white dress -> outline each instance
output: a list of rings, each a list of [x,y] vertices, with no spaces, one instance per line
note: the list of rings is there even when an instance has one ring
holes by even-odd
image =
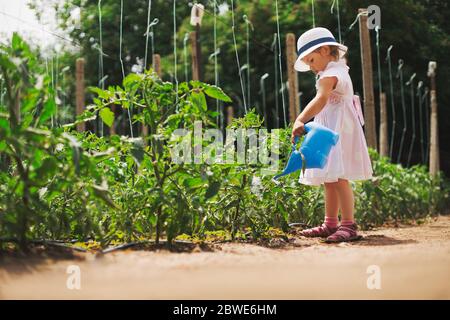
[[[353,96],[354,94],[352,82],[348,72],[349,68],[343,59],[337,62],[329,62],[325,70],[318,73],[316,83],[316,89],[318,89],[318,83],[320,79],[327,77],[337,77],[338,81],[325,106],[314,118],[314,122],[321,124],[331,129],[339,134],[339,139],[337,144],[331,149],[327,163],[323,169],[306,169],[304,174],[300,174],[299,182],[308,185],[320,185],[326,182],[336,182],[340,179],[353,180],[364,180],[371,179],[373,172],[371,163],[363,130],[353,105]]]

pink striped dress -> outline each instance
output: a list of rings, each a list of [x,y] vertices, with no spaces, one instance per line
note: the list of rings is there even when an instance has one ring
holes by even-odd
[[[300,174],[299,182],[308,185],[319,185],[330,182],[336,182],[340,179],[353,180],[351,181],[372,179],[373,171],[363,130],[356,110],[353,104],[353,98],[354,94],[352,82],[348,72],[349,68],[346,64],[344,60],[329,62],[325,70],[318,73],[316,83],[316,89],[318,89],[318,83],[320,79],[327,77],[337,77],[338,81],[325,106],[314,118],[314,122],[319,123],[339,133],[339,141],[331,150],[326,166],[322,169],[306,169],[304,174]]]

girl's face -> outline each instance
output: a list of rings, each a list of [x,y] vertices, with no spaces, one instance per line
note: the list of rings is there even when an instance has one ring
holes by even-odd
[[[316,74],[321,71],[325,70],[326,67],[329,62],[333,60],[333,58],[330,54],[330,50],[329,46],[323,46],[305,56],[302,60],[304,62],[310,67],[311,71],[315,73]]]

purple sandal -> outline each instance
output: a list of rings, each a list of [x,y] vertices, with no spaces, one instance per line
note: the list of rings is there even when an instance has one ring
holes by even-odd
[[[355,224],[348,226],[339,226],[339,227],[336,232],[326,238],[325,242],[328,243],[334,243],[347,242],[359,240],[363,237],[362,236],[357,234],[357,226],[358,225]]]
[[[325,223],[320,226],[304,230],[299,234],[306,237],[328,237],[334,233],[339,229],[337,228],[332,228],[328,227]]]

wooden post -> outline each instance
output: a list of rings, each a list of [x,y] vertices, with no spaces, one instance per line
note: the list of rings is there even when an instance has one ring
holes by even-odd
[[[195,26],[195,31],[191,32],[190,36],[192,52],[192,79],[195,80],[202,81],[201,58],[200,33],[200,26],[204,12],[204,6],[201,4],[195,4],[192,9],[191,14],[191,22],[190,20],[191,25]]]
[[[152,66],[153,64],[153,69],[157,74],[160,78],[162,76],[161,63],[161,59],[159,54],[154,54],[152,60],[153,58]]]
[[[79,57],[76,61],[76,116],[77,116],[81,115],[84,111],[85,105],[85,95],[84,72],[84,59]],[[84,122],[78,124],[77,125],[76,129],[80,132],[85,131],[86,127]]]
[[[430,79],[430,105],[431,109],[430,126],[430,156],[429,171],[430,175],[435,175],[439,172],[440,168],[440,160],[439,147],[438,124],[438,114],[436,94],[436,86],[435,77],[437,65],[436,61],[430,61],[427,74]]]
[[[192,53],[192,79],[195,80],[201,80],[201,52],[199,44],[199,33],[198,31],[194,31],[190,34]],[[195,27],[199,30],[199,26]]]
[[[142,137],[145,139],[148,135],[148,126],[147,126],[144,124],[142,124]]]
[[[298,79],[297,74],[294,68],[294,65],[297,58],[296,43],[295,35],[292,33],[288,33],[286,36],[286,45],[287,67],[288,80],[289,98],[289,116],[290,122],[295,122],[298,115],[299,106],[298,87]]]
[[[367,26],[367,20],[368,18],[366,14],[361,14],[359,18],[360,43],[361,51],[362,70],[363,82],[364,105],[365,127],[365,133],[368,146],[377,150],[377,145],[376,124],[375,115],[374,92],[373,85],[372,62],[370,38],[369,30]],[[367,9],[359,9],[359,13],[367,12]]]
[[[380,155],[386,157],[387,157],[389,152],[388,149],[388,121],[387,116],[386,99],[386,95],[383,91],[380,94],[380,139],[379,143],[380,147]]]
[[[228,106],[227,109],[227,125],[229,125],[232,121],[234,117],[234,111],[233,106]]]

